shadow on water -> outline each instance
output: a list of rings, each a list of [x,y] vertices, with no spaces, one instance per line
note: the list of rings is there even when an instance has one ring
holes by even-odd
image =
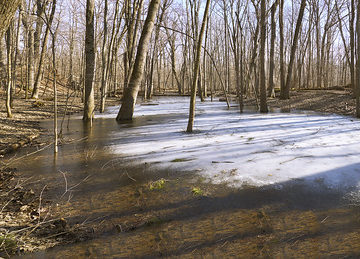
[[[59,201],[58,216],[66,217],[71,224],[86,222],[95,230],[93,239],[67,246],[54,248],[47,251],[27,256],[37,258],[90,258],[98,257],[133,258],[158,257],[166,256],[187,258],[202,257],[241,257],[245,258],[264,257],[292,258],[297,257],[355,257],[360,255],[360,222],[358,206],[349,206],[354,201],[346,198],[359,191],[355,188],[330,188],[320,180],[325,176],[336,175],[340,172],[360,168],[360,163],[311,175],[310,179],[318,179],[310,185],[305,177],[263,187],[245,186],[241,189],[228,187],[224,184],[212,184],[194,172],[175,170],[171,168],[158,168],[154,165],[123,158],[112,153],[109,147],[122,141],[132,141],[131,136],[127,139],[120,139],[116,133],[127,129],[154,124],[165,125],[174,120],[184,119],[184,114],[172,113],[168,114],[140,116],[130,123],[118,124],[114,118],[98,118],[92,129],[84,128],[81,120],[73,119],[66,134],[72,140],[87,139],[62,145],[56,161],[52,157],[51,150],[46,150],[33,157],[26,158],[17,167],[27,176],[33,176],[41,180],[41,184],[49,184],[48,197],[55,201]],[[60,171],[66,174],[69,187],[79,185],[64,195],[64,178]],[[157,189],[151,189],[149,183],[164,178],[164,185]],[[51,122],[44,122],[43,126],[50,128]],[[197,194],[193,188],[200,190]],[[291,125],[296,128],[302,125]]]

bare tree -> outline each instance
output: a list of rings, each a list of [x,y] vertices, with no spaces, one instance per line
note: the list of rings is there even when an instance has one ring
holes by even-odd
[[[198,34],[196,45],[196,56],[194,62],[194,72],[192,85],[191,92],[190,108],[189,113],[189,117],[187,129],[187,132],[190,133],[194,130],[193,129],[195,114],[196,95],[198,84],[198,77],[200,66],[201,48],[207,20],[210,4],[210,0],[207,0],[204,12],[203,19],[199,35]]]
[[[275,50],[276,30],[276,23],[275,16],[279,0],[275,0],[271,8],[271,32],[270,47],[269,76],[269,81],[268,92],[267,96],[270,97],[272,96],[274,89],[274,72],[275,64],[274,60],[275,54]]]
[[[95,54],[94,21],[94,0],[87,0],[86,11],[86,24],[85,47],[85,57],[86,61],[85,76],[85,90],[84,111],[83,120],[87,122],[92,122],[94,114],[94,110],[95,106],[94,101],[94,95],[93,82],[94,78],[95,58]]]
[[[11,97],[12,77],[12,50],[13,52],[12,43],[12,30],[11,26],[10,26],[7,31],[6,36],[7,56],[7,80],[6,99],[6,103],[7,117],[10,118],[12,117],[11,106]]]
[[[289,99],[290,97],[290,86],[292,78],[292,74],[293,66],[295,58],[295,54],[297,47],[298,42],[298,38],[300,31],[304,14],[306,4],[306,0],[301,0],[301,3],[298,17],[295,30],[294,37],[292,43],[290,57],[289,65],[288,66],[288,70],[285,87],[281,89],[280,98],[283,99]]]
[[[141,35],[138,46],[135,61],[128,85],[128,86],[124,91],[123,102],[117,116],[117,121],[132,120],[137,97],[140,86],[142,80],[145,64],[146,56],[148,49],[148,44],[150,40],[153,29],[156,16],[158,10],[160,5],[161,0],[151,0],[149,5],[148,12]]]
[[[261,0],[261,7],[260,28],[261,26],[260,33],[260,58],[259,62],[260,68],[260,112],[264,113],[268,112],[267,102],[266,97],[266,85],[265,64],[265,59],[266,37],[266,0]]]
[[[42,72],[42,69],[45,55],[46,51],[46,47],[48,39],[50,28],[52,25],[56,8],[56,5],[53,4],[52,7],[49,20],[47,21],[46,26],[45,34],[43,39],[41,51],[38,63],[37,73],[36,74],[34,86],[32,94],[32,98],[33,98],[37,99],[39,95],[39,90]]]

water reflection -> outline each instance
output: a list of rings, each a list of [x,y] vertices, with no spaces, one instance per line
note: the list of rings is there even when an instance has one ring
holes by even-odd
[[[185,258],[204,257],[224,258],[229,257],[241,257],[246,258],[269,257],[289,258],[298,257],[343,257],[360,255],[360,224],[358,208],[349,206],[343,196],[351,190],[331,190],[320,184],[315,189],[304,185],[299,181],[290,181],[284,184],[282,190],[272,186],[257,188],[250,186],[240,189],[235,189],[222,185],[214,185],[192,172],[173,171],[168,168],[159,169],[151,165],[114,155],[108,147],[125,140],[118,139],[117,132],[151,124],[165,125],[175,119],[183,118],[184,114],[170,113],[158,115],[151,114],[137,118],[133,122],[120,124],[115,121],[115,115],[97,119],[91,130],[78,119],[71,120],[69,129],[63,133],[73,142],[60,146],[59,155],[55,160],[51,150],[46,150],[33,157],[26,158],[17,166],[24,175],[36,177],[41,180],[41,184],[49,184],[48,196],[59,204],[56,211],[57,215],[64,217],[72,224],[85,223],[95,231],[92,240],[50,250],[28,256],[36,258],[85,258],[108,257],[123,258],[136,257],[160,257],[164,256]],[[165,183],[163,188],[153,190],[149,189],[149,182],[164,179]],[[76,186],[64,195],[65,185],[61,171],[66,175],[68,188]],[[201,189],[201,195],[196,195],[192,191],[194,187]],[[51,122],[44,122],[43,126],[51,128]]]

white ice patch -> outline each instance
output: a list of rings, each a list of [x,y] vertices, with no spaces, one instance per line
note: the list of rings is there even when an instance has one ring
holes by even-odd
[[[137,105],[134,118],[152,115],[180,115],[159,123],[155,121],[141,126],[121,128],[118,132],[114,132],[115,144],[111,147],[111,151],[122,156],[162,167],[167,167],[185,170],[194,170],[214,183],[226,183],[232,186],[240,187],[244,184],[261,186],[284,183],[291,180],[320,183],[332,187],[347,187],[360,185],[360,121],[347,117],[335,115],[318,115],[310,113],[296,114],[275,113],[263,114],[240,114],[236,108],[227,111],[225,103],[215,102],[197,103],[197,115],[195,121],[195,133],[189,134],[185,133],[189,103],[187,98],[166,98],[155,101],[160,105]]]

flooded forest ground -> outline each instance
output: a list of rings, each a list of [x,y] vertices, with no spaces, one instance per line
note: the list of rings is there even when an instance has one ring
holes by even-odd
[[[51,130],[41,127],[39,122],[52,117],[52,99],[44,97],[38,102],[16,98],[14,105],[14,118],[7,120],[3,99],[0,109],[0,153],[1,157],[0,184],[0,240],[2,256],[42,250],[55,246],[60,248],[33,256],[70,257],[75,254],[83,258],[99,255],[120,257],[167,256],[187,258],[206,256],[224,256],[265,257],[269,256],[286,257],[308,256],[315,257],[325,255],[338,257],[345,256],[357,256],[360,252],[360,223],[358,206],[349,206],[342,203],[342,193],[325,189],[320,192],[295,183],[281,189],[273,188],[256,188],[251,185],[238,189],[221,184],[210,184],[201,177],[194,177],[192,172],[171,172],[165,169],[147,169],[135,164],[111,165],[104,163],[99,167],[96,161],[106,161],[110,158],[105,154],[96,155],[96,144],[84,147],[81,141],[85,136],[62,138],[62,145],[87,150],[84,154],[71,158],[82,162],[83,168],[79,168],[79,173],[71,178],[65,171],[54,176],[41,171],[52,167],[38,167],[40,177],[31,177],[23,163],[35,166],[29,153],[16,150],[23,146],[32,152],[47,148],[51,140]],[[288,111],[295,109],[350,115],[354,114],[355,102],[349,91],[329,90],[293,91],[291,100],[283,101],[270,98],[268,102],[270,107]],[[65,92],[60,98],[60,118],[67,103],[71,103],[71,110],[65,109],[71,114],[82,111],[80,99],[67,99]],[[87,168],[109,168],[111,177],[96,177],[89,182]],[[118,105],[118,100],[110,99],[108,106]],[[255,100],[246,100],[246,105],[255,105]],[[173,163],[182,163],[181,158],[174,158]],[[49,182],[40,182],[43,175]],[[119,167],[122,173],[118,175]]]

